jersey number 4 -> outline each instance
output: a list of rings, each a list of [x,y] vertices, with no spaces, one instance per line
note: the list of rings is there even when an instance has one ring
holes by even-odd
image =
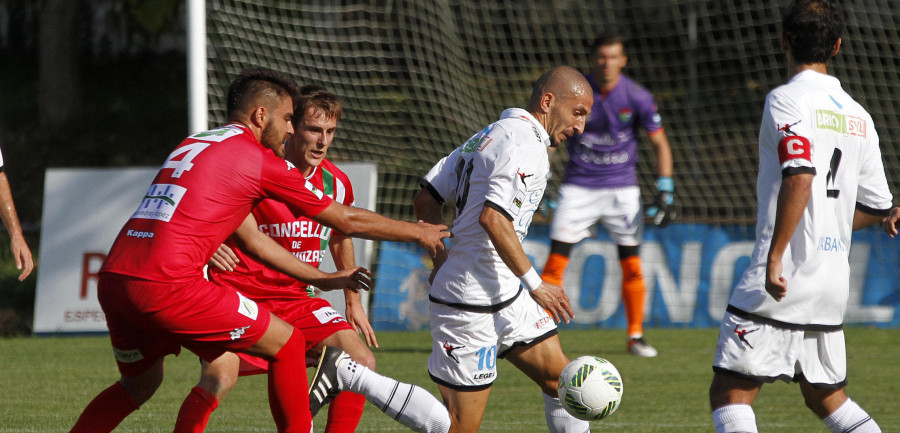
[[[162,169],[173,169],[174,171],[171,175],[172,178],[178,178],[185,172],[190,170],[193,166],[192,160],[201,152],[211,145],[210,143],[196,142],[179,147],[170,154],[164,163]],[[187,153],[179,160],[175,160],[173,159],[184,154]]]

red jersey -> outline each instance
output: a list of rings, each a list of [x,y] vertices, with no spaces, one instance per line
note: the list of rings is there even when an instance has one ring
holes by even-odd
[[[332,229],[303,216],[298,217],[283,203],[265,198],[252,211],[260,230],[303,262],[319,267],[327,249]],[[210,267],[211,279],[218,284],[231,286],[250,298],[260,302],[272,299],[288,299],[305,298],[309,296],[307,285],[257,262],[239,250],[231,239],[225,243],[233,249],[240,261],[233,271],[229,272]],[[353,191],[348,177],[332,163],[325,158],[307,180],[316,188],[335,201],[350,206],[354,205]]]
[[[249,129],[242,125],[232,124],[189,136],[169,155],[137,209],[119,233],[101,270],[152,281],[165,282],[202,278],[202,269],[222,242],[238,227],[257,203],[267,198],[283,201],[297,215],[315,216],[331,204],[332,200],[303,177],[293,165],[277,156],[257,140]]]

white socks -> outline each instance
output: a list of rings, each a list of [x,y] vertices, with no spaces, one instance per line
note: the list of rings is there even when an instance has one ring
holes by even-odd
[[[422,433],[446,433],[450,430],[451,421],[449,413],[444,405],[427,391],[417,386],[400,382],[394,379],[379,374],[351,360],[347,359],[341,362],[338,368],[338,375],[342,390],[347,390],[364,395],[370,403],[374,405],[387,415],[414,431]]]
[[[573,417],[562,406],[558,398],[542,393],[544,402],[545,417],[550,433],[586,433],[590,432],[590,426],[588,421],[583,421]]]
[[[712,416],[717,433],[758,433],[753,410],[750,405],[737,404],[720,407],[712,412]]]
[[[838,409],[823,419],[823,421],[830,431],[834,433],[850,432],[857,433],[881,433],[881,429],[871,417],[859,406],[854,402],[848,398]]]

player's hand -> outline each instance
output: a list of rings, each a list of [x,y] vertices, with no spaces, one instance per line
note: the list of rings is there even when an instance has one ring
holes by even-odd
[[[345,314],[347,322],[356,329],[364,338],[369,347],[379,348],[375,332],[369,321],[368,317],[358,299],[355,301],[347,301],[346,305]]]
[[[370,290],[373,285],[371,278],[371,272],[363,267],[352,267],[344,270],[337,271],[328,275],[328,277],[314,282],[315,287],[323,291],[329,291],[343,289],[347,289],[356,292],[360,290]]]
[[[32,254],[24,238],[20,236],[11,238],[10,248],[14,258],[16,267],[17,269],[22,270],[18,277],[18,281],[22,281],[29,276],[33,269],[34,265]]]
[[[787,280],[782,276],[783,268],[782,260],[780,258],[776,260],[771,258],[767,262],[765,286],[766,291],[777,301],[780,302],[786,294],[787,290]]]
[[[898,221],[900,221],[900,207],[893,207],[891,210],[889,215],[882,220],[882,227],[886,234],[888,234],[891,238],[895,237],[898,233]]]
[[[654,225],[661,227],[667,226],[676,216],[676,212],[673,206],[674,202],[674,183],[671,177],[659,177],[656,182],[656,192],[654,202],[648,205],[645,213],[647,218],[651,219]]]
[[[552,316],[557,323],[563,321],[570,324],[570,318],[574,318],[574,313],[571,307],[569,299],[564,290],[560,287],[543,281],[541,285],[538,289],[530,292],[531,297]]]
[[[210,265],[224,271],[233,271],[235,267],[239,262],[239,259],[231,248],[224,244],[222,244],[213,255],[209,262]]]
[[[443,239],[453,236],[448,230],[447,226],[442,224],[436,225],[430,224],[420,220],[416,224],[419,230],[419,235],[416,243],[428,252],[431,257],[435,257],[439,251],[443,251],[445,247],[443,243]]]

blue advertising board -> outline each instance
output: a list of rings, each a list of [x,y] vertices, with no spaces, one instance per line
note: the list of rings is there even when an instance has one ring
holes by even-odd
[[[644,278],[647,286],[645,325],[652,327],[716,327],[722,317],[733,287],[748,265],[754,242],[753,226],[686,224],[674,224],[666,228],[646,227],[641,251]],[[874,227],[855,232],[850,252],[851,288],[845,323],[892,327],[900,326],[896,310],[900,297],[900,240],[890,238]],[[564,281],[564,287],[575,311],[575,319],[569,328],[624,328],[626,324],[624,310],[621,304],[621,272],[616,247],[601,229],[597,236],[579,243],[573,248]],[[382,242],[370,318],[377,330],[419,330],[428,328],[428,281],[430,260],[425,252],[412,244]],[[536,226],[531,229],[523,246],[539,272],[548,257],[550,244],[547,226]]]

